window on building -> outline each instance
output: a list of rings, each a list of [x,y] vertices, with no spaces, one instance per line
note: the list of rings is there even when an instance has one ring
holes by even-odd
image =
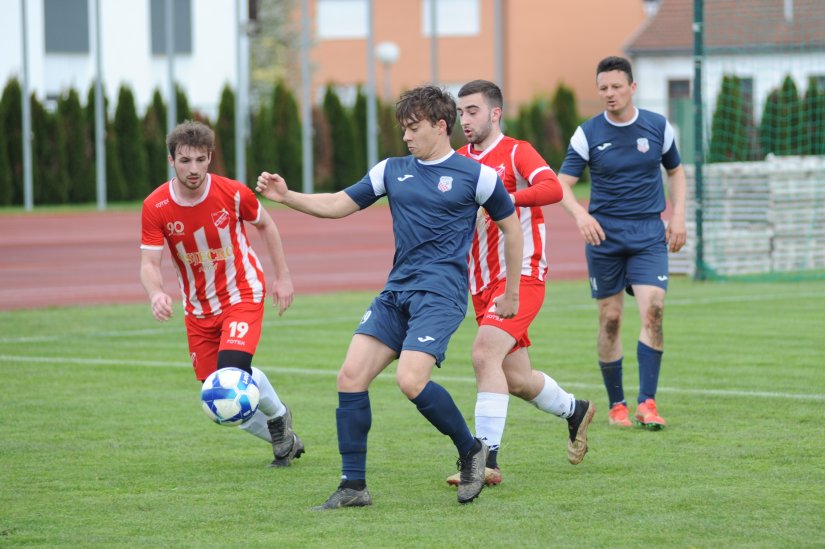
[[[672,120],[678,117],[682,109],[681,105],[686,101],[689,103],[691,98],[690,93],[690,80],[668,80],[668,118]]]
[[[479,0],[421,0],[422,28],[423,35],[427,37],[432,36],[431,25],[432,21],[431,12],[432,3],[436,4],[436,22],[437,35],[441,37],[456,36],[476,36],[480,34],[481,21]]]
[[[174,51],[178,54],[182,53],[186,54],[192,52],[192,23],[191,0],[172,0],[173,19]],[[151,0],[150,8],[151,24],[151,46],[153,55],[165,55],[166,51],[166,0]]]
[[[317,0],[317,31],[318,39],[361,39],[367,37],[368,29],[368,9],[367,0]]]
[[[693,115],[691,95],[691,81],[687,79],[668,80],[668,110],[667,117],[676,132],[676,140],[682,163],[693,163],[693,148],[694,134]]]
[[[44,0],[43,7],[44,11],[45,53],[89,53],[89,23],[88,0]]]

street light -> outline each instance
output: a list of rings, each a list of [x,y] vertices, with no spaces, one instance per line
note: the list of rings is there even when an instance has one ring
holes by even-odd
[[[391,89],[391,66],[397,61],[400,56],[400,47],[394,42],[386,41],[378,44],[375,49],[376,58],[381,62],[384,70],[384,86],[383,94],[385,101],[390,101],[392,92]]]

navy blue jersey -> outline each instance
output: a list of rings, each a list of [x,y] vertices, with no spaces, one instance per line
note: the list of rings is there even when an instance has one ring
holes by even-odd
[[[641,109],[637,109],[636,117],[629,122],[621,125],[609,120],[606,113],[599,114],[579,126],[571,139],[567,154],[559,173],[580,178],[586,165],[590,167],[591,184],[589,212],[624,218],[643,218],[661,214],[666,206],[660,164],[669,170],[680,166],[680,158],[674,139],[674,129],[662,115]]]
[[[468,253],[474,230],[479,206],[483,206],[493,220],[498,221],[514,213],[513,203],[495,171],[470,159],[452,152],[443,158],[435,161],[422,161],[410,156],[386,159],[373,167],[363,179],[344,190],[363,210],[383,196],[387,196],[392,213],[395,250],[392,268],[385,286],[386,290],[421,290],[433,292],[453,300],[461,307],[466,308],[468,287]]]

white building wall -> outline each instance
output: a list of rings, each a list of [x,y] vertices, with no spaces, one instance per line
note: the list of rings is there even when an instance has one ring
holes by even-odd
[[[709,123],[715,109],[716,102],[724,76],[733,74],[741,78],[752,78],[753,84],[755,117],[758,124],[767,97],[773,90],[781,86],[786,76],[790,75],[795,82],[801,98],[807,89],[809,76],[825,76],[825,56],[824,52],[794,53],[785,55],[771,54],[708,56],[703,65],[703,101],[705,116]],[[639,82],[635,98],[635,105],[667,115],[668,106],[668,80],[693,80],[693,61],[691,56],[644,56],[633,59],[634,78]]]
[[[102,59],[105,88],[111,110],[115,105],[120,85],[130,85],[141,114],[150,102],[155,89],[159,89],[165,98],[168,91],[166,55],[153,56],[151,52],[150,0],[100,0],[101,10]],[[180,54],[175,57],[176,81],[186,92],[190,107],[214,119],[217,113],[222,87],[228,83],[234,88],[237,77],[236,54],[235,0],[192,0],[192,54]],[[30,90],[42,101],[58,96],[70,87],[75,87],[84,103],[96,71],[94,39],[90,37],[90,54],[45,54],[43,2],[27,0]],[[22,78],[22,44],[20,0],[0,0],[0,87],[12,77]],[[93,34],[95,27],[95,0],[89,0],[89,29]]]

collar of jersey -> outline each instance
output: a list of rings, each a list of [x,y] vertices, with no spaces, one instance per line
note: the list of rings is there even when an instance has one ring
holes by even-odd
[[[169,189],[172,200],[177,204],[184,207],[192,207],[197,205],[204,201],[208,195],[211,187],[211,174],[207,172],[207,179],[205,183],[205,189],[202,195],[194,202],[185,201],[176,195],[175,188],[173,184],[174,179],[169,181]]]
[[[500,133],[496,140],[489,146],[485,149],[477,153],[474,152],[474,145],[471,143],[468,144],[468,152],[471,158],[478,160],[482,159],[487,154],[498,146],[498,145],[503,139],[505,137],[503,133]]]
[[[602,112],[605,119],[610,125],[618,127],[623,127],[631,125],[636,122],[639,116],[639,109],[634,106],[635,114],[633,118],[629,121],[625,123],[618,123],[611,120],[609,118],[606,111]]]
[[[434,160],[424,161],[425,160],[415,159],[420,163],[424,165],[433,165],[441,163],[447,160],[451,156],[456,153],[454,150],[450,150],[446,155],[438,159]]]

